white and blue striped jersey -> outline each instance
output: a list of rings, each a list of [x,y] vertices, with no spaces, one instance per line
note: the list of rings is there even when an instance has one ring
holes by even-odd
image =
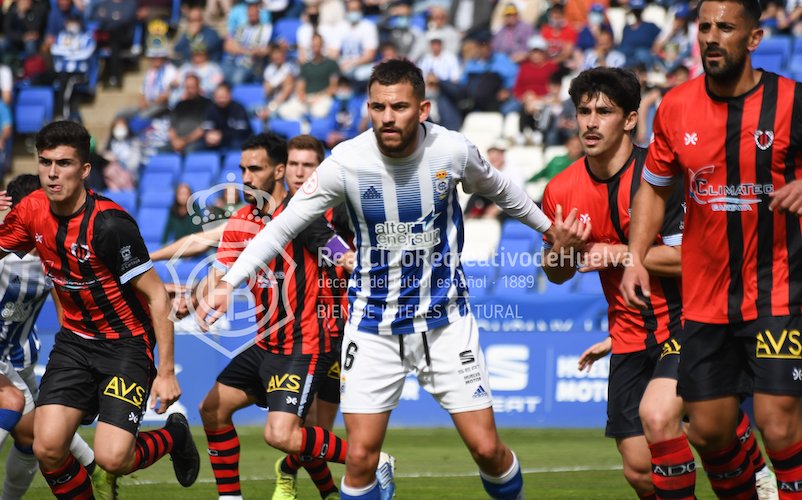
[[[0,261],[0,324],[0,359],[11,363],[15,369],[20,370],[37,363],[40,343],[34,324],[53,285],[51,280],[45,276],[39,257],[29,254],[21,258],[14,254],[10,254]]]
[[[482,158],[477,149],[463,135],[426,122],[419,129],[417,150],[407,158],[390,158],[381,154],[372,129],[338,145],[295,195],[284,212],[268,224],[252,241],[223,279],[235,287],[246,280],[260,264],[276,257],[283,246],[310,222],[330,208],[345,203],[356,237],[356,267],[349,281],[350,322],[363,332],[382,334],[405,334],[425,331],[450,324],[469,313],[467,287],[460,260],[463,242],[463,222],[456,187],[459,182],[467,193],[476,192],[495,202],[509,214],[539,231],[546,231],[551,223],[524,192]]]

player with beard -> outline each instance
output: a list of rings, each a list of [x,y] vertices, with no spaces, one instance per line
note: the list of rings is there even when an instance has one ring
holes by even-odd
[[[479,193],[495,202],[510,215],[541,232],[550,231],[551,222],[524,193],[481,157],[477,149],[460,134],[426,121],[431,105],[424,97],[425,84],[420,69],[407,60],[390,59],[375,66],[368,84],[368,109],[373,129],[337,146],[293,198],[289,206],[254,238],[213,292],[199,306],[195,317],[205,329],[225,312],[233,289],[263,264],[272,260],[286,243],[328,209],[345,202],[356,236],[356,266],[349,283],[349,318],[345,328],[341,361],[341,405],[350,444],[340,498],[378,499],[392,497],[394,490],[392,461],[381,461],[379,472],[375,473],[390,414],[399,402],[406,374],[413,371],[424,389],[433,394],[450,416],[478,467],[484,488],[492,498],[517,498],[523,488],[521,468],[515,455],[499,438],[494,421],[488,375],[478,340],[478,328],[470,310],[466,280],[460,264],[463,225],[456,187],[461,182],[466,191]]]
[[[700,0],[698,39],[706,74],[674,88],[664,97],[654,122],[654,138],[643,169],[643,181],[634,201],[629,246],[633,261],[622,279],[621,290],[628,303],[643,308],[653,294],[644,260],[662,223],[673,182],[684,177],[686,208],[682,268],[684,327],[677,386],[690,419],[688,438],[697,449],[716,495],[729,498],[753,498],[756,490],[752,464],[736,435],[739,399],[742,394],[753,392],[755,420],[776,473],[780,498],[801,498],[802,494],[802,362],[798,338],[802,323],[802,243],[798,198],[802,182],[802,84],[752,66],[751,54],[758,46],[764,33],[760,26],[761,7],[757,0]]]

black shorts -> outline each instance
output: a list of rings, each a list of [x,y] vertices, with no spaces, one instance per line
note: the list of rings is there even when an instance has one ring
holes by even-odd
[[[55,343],[40,384],[37,406],[56,404],[79,409],[85,412],[82,424],[91,424],[95,419],[123,429],[133,434],[137,433],[147,404],[150,387],[156,374],[150,341],[142,336],[110,340],[89,340],[69,331],[62,329],[56,334]]]
[[[331,363],[327,369],[325,376],[321,379],[317,394],[318,399],[329,403],[336,404],[340,404],[340,358],[342,342],[342,336],[332,339]]]
[[[699,401],[728,396],[744,396],[755,392],[802,397],[802,328],[802,316],[777,316],[730,324],[708,324],[686,320],[684,327],[684,339],[678,381],[678,392],[686,401]]]
[[[234,358],[216,379],[219,383],[242,390],[256,399],[256,405],[275,411],[295,414],[303,419],[307,414],[311,400],[331,364],[331,353],[310,355],[282,355],[269,353],[256,344]]]
[[[662,350],[662,345],[655,345],[642,351],[623,354],[615,354],[611,356],[608,386],[607,423],[604,436],[615,438],[623,438],[642,435],[643,429],[639,416],[639,408],[642,397],[648,384],[655,373]]]
[[[665,378],[677,380],[681,348],[681,341],[679,335],[668,339],[662,344],[660,354],[654,371],[651,378]]]

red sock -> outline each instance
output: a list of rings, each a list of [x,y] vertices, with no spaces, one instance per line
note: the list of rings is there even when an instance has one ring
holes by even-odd
[[[240,444],[235,427],[233,425],[214,430],[205,429],[208,445],[208,453],[216,483],[219,496],[227,495],[236,496],[241,496],[240,476],[238,468],[240,456]]]
[[[302,428],[302,438],[301,451],[300,455],[308,456],[326,461],[341,463],[345,463],[345,459],[347,450],[347,443],[336,435],[320,427],[306,427]]]
[[[692,500],[694,495],[696,476],[696,467],[693,455],[685,434],[673,439],[652,444],[649,446],[652,457],[652,480],[655,490],[656,498]]]
[[[323,498],[330,494],[338,491],[333,481],[332,475],[327,463],[328,462],[318,459],[314,459],[302,462],[303,467],[309,474]]]
[[[742,445],[745,449],[753,464],[754,471],[758,471],[764,468],[766,464],[752,429],[750,419],[746,413],[739,409],[739,423],[736,431],[739,439]]]
[[[739,500],[752,500],[757,498],[756,493],[754,471],[751,460],[739,440],[735,439],[730,445],[719,451],[700,455],[712,487],[718,497]]]
[[[777,480],[780,499],[786,500],[797,499],[802,499],[802,442],[799,442],[784,450],[778,451],[773,451],[767,450],[768,455],[773,465]]]
[[[130,472],[146,468],[150,466],[168,453],[173,450],[174,442],[173,437],[167,429],[163,428],[158,430],[142,432],[137,436],[135,446],[135,462]]]
[[[75,458],[72,454],[69,454],[66,462],[62,467],[54,471],[46,471],[42,468],[41,471],[54,496],[59,499],[84,500],[94,499],[93,492],[90,478],[86,470]]]
[[[288,454],[284,459],[281,465],[282,471],[288,474],[296,474],[298,470],[302,467],[302,460],[299,454]]]

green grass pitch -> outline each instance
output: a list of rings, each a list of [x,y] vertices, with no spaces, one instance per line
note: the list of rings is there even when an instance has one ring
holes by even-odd
[[[585,499],[616,500],[637,498],[624,480],[620,460],[613,440],[604,438],[602,429],[564,430],[536,429],[501,429],[502,438],[518,455],[524,472],[525,494],[528,499]],[[384,449],[397,457],[396,482],[398,499],[458,499],[463,500],[487,498],[482,488],[476,468],[453,428],[435,428],[431,429],[389,429]],[[120,493],[121,500],[188,499],[217,499],[214,481],[205,451],[206,441],[200,428],[193,428],[195,439],[201,453],[202,467],[197,484],[190,488],[182,488],[175,481],[169,460],[164,459],[148,469],[122,479]],[[262,439],[262,430],[257,427],[240,427],[242,491],[245,499],[269,499],[273,492],[274,464],[280,453],[266,445]],[[299,474],[299,500],[314,500],[320,497],[303,469]],[[25,499],[47,499],[52,497],[41,476],[37,475]],[[715,498],[702,471],[697,474],[697,495],[700,500]],[[332,464],[332,472],[338,485],[343,473],[343,465]],[[82,429],[81,433],[91,440],[91,429]],[[5,464],[5,451],[0,459]]]

